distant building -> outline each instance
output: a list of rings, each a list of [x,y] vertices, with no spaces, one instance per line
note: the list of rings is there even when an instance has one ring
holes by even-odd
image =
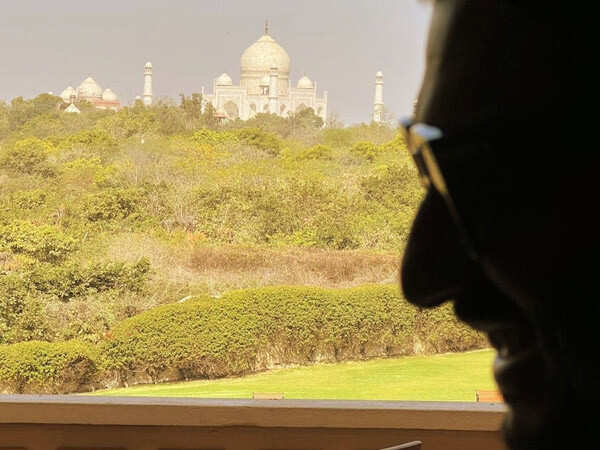
[[[208,95],[202,87],[202,95],[206,103],[211,103],[219,114],[231,120],[239,119],[246,120],[251,118],[258,113],[271,113],[286,117],[290,113],[294,113],[306,108],[310,108],[325,121],[327,116],[328,96],[326,90],[321,98],[317,96],[317,83],[304,75],[293,88],[290,78],[290,58],[287,52],[271,37],[266,24],[264,35],[244,51],[241,57],[241,76],[239,85],[234,85],[232,78],[226,72],[213,81],[213,92]]]
[[[380,70],[376,75],[375,95],[374,104],[373,121],[377,123],[382,123],[385,121],[384,114],[383,85],[383,75]]]
[[[145,106],[151,106],[153,102],[153,67],[151,62],[147,62],[145,66],[144,75],[144,82],[143,101]]]
[[[76,104],[86,100],[88,102],[98,109],[105,110],[112,110],[116,111],[120,109],[121,104],[116,94],[110,89],[103,90],[99,84],[91,77],[87,77],[76,90],[71,86],[68,87],[62,92],[61,97],[66,104]]]

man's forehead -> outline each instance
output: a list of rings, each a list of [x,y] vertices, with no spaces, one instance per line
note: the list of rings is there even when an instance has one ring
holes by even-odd
[[[553,67],[557,55],[553,55],[552,40],[552,27],[535,21],[532,16],[505,0],[488,0],[484,2],[465,0],[441,0],[435,3],[429,34],[426,61],[426,70],[417,107],[417,120],[436,125],[446,130],[468,127],[486,117],[508,118],[521,113],[530,106],[541,105],[553,80]]]

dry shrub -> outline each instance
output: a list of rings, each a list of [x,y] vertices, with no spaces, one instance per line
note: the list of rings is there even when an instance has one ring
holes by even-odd
[[[226,247],[197,247],[191,253],[188,266],[199,273],[229,273],[233,278],[244,273],[253,278],[264,280],[266,274],[270,282],[264,284],[284,283],[289,284],[317,285],[334,287],[372,282],[393,281],[398,268],[398,255],[368,253],[357,251],[347,251],[304,249],[275,250],[260,248]]]
[[[398,257],[394,255],[369,254],[360,252],[336,251],[314,251],[300,256],[298,263],[305,268],[323,276],[331,282],[336,283],[355,280],[357,278],[366,276],[378,278],[385,274],[387,278],[398,270]]]
[[[266,250],[262,250],[250,248],[234,247],[200,247],[193,250],[190,256],[190,262],[189,266],[196,271],[204,272],[212,270],[233,271],[250,271],[271,266],[272,264],[270,260],[273,252]]]
[[[219,296],[230,290],[264,286],[291,285],[316,286],[338,288],[352,287],[367,283],[396,282],[399,259],[397,254],[370,253],[362,251],[291,248],[280,249],[259,247],[225,246],[210,246],[201,240],[184,240],[175,245],[152,236],[139,233],[124,233],[115,236],[107,247],[105,257],[115,260],[130,262],[146,256],[151,262],[150,297],[146,302],[155,305],[174,302],[189,295],[205,294]]]

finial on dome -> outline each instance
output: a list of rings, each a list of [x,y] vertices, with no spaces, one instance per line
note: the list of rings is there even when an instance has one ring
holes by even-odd
[[[268,20],[269,19],[265,20],[265,33],[263,34],[268,35],[269,35],[269,24]]]

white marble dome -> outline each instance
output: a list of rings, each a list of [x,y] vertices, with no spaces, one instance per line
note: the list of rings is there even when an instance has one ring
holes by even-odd
[[[231,86],[233,85],[233,81],[231,77],[226,73],[221,74],[216,80],[216,85],[219,86]]]
[[[107,102],[116,102],[118,101],[118,97],[117,96],[111,89],[107,88],[103,93],[102,95],[102,99]]]
[[[77,90],[78,97],[81,99],[84,98],[102,98],[103,91],[100,85],[92,78],[88,77],[81,83]]]
[[[145,65],[145,68],[151,68],[153,67],[151,62],[147,62]]]
[[[314,83],[306,75],[301,78],[300,79],[297,84],[297,88],[302,89],[313,89],[314,87]]]
[[[60,97],[66,102],[70,102],[73,95],[76,95],[76,93],[75,89],[71,86],[69,86],[61,93]]]
[[[321,97],[317,91],[318,84],[306,76],[299,80],[290,78],[291,59],[287,52],[269,33],[268,23],[266,21],[264,31],[255,42],[245,48],[240,57],[240,77],[233,84],[228,74],[212,79],[213,93],[208,93],[202,88],[203,100],[213,106],[217,112],[217,118],[225,120],[247,120],[261,113],[272,113],[284,118],[309,104],[318,116],[325,120],[328,113],[328,95],[326,90]]]
[[[269,35],[265,34],[257,41],[245,50],[241,57],[241,69],[242,73],[251,72],[268,72],[273,68],[277,68],[279,73],[283,75],[289,74],[290,68],[290,58],[286,51]]]

